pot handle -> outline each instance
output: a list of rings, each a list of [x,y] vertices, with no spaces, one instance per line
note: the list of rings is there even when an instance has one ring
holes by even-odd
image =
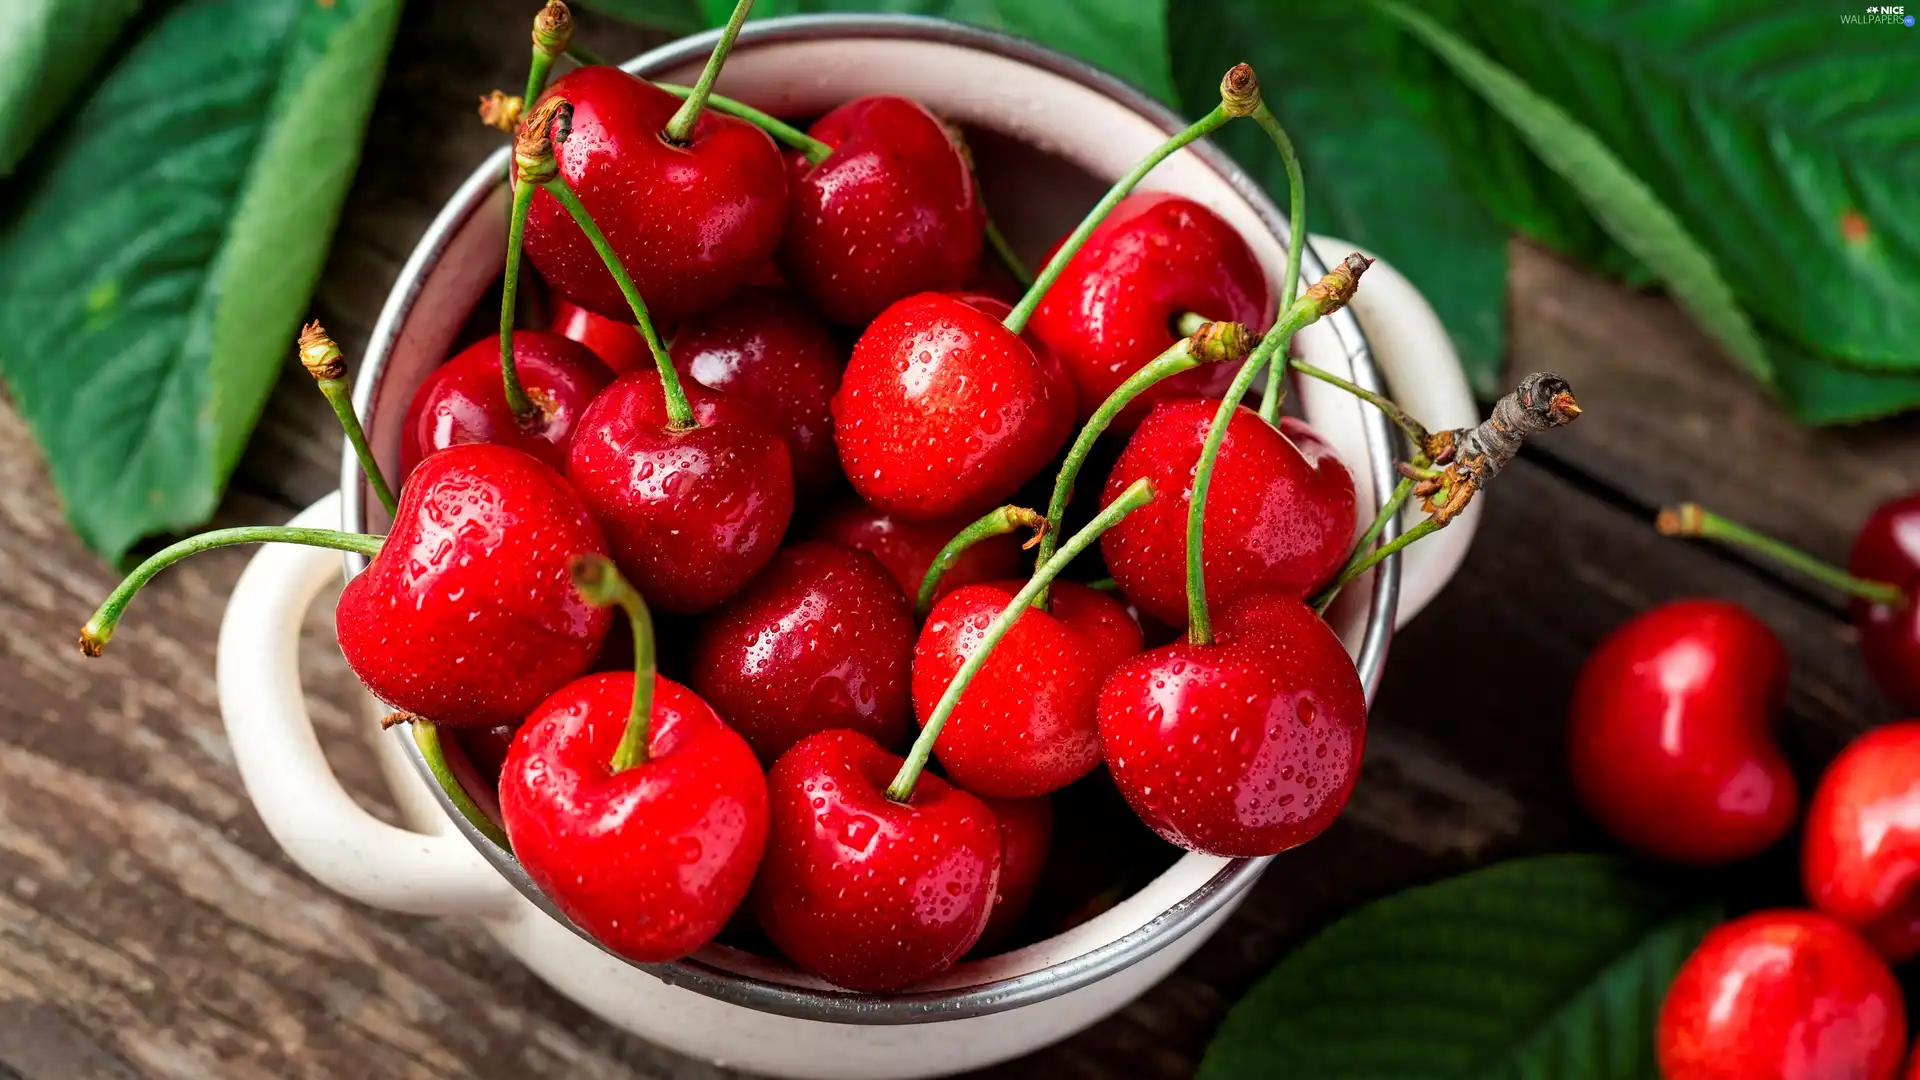
[[[1435,312],[1412,282],[1385,261],[1375,261],[1349,305],[1357,319],[1392,398],[1432,430],[1472,426],[1482,419],[1451,338]],[[1460,568],[1480,522],[1482,506],[1477,500],[1445,529],[1414,544],[1401,555],[1401,587],[1397,623],[1403,627],[1432,600]],[[1311,238],[1316,252],[1329,266],[1356,249],[1373,258],[1373,253],[1348,241],[1315,235]],[[1402,517],[1404,526],[1420,520],[1417,506]]]
[[[323,754],[305,702],[298,663],[300,630],[305,612],[329,583],[339,580],[342,556],[336,552],[293,545],[267,544],[252,558],[235,587],[221,625],[217,663],[219,699],[227,734],[247,792],[272,836],[297,865],[330,889],[373,907],[415,915],[501,914],[518,900],[518,893],[454,830],[431,836],[390,825],[363,809],[342,786]],[[341,498],[335,493],[308,507],[290,525],[338,528]]]

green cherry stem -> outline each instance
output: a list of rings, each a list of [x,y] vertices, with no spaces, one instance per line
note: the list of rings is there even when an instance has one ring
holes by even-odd
[[[596,553],[574,557],[568,567],[575,589],[589,602],[603,607],[617,605],[625,611],[633,633],[635,686],[628,722],[610,763],[611,773],[616,774],[647,761],[649,757],[649,733],[657,671],[656,646],[653,624],[645,600],[620,574],[609,559]]]
[[[1374,544],[1389,522],[1399,514],[1411,495],[1414,484],[1413,478],[1403,477],[1378,512],[1363,535],[1356,543],[1335,581],[1327,586],[1313,601],[1315,613],[1324,613],[1346,583],[1353,578],[1343,576],[1367,558]]]
[[[715,111],[744,120],[760,128],[777,141],[800,152],[810,164],[820,164],[834,151],[832,146],[769,114],[737,100],[717,94],[708,94],[707,107]],[[684,99],[696,92],[694,87],[676,84],[656,83],[657,88]]]
[[[516,300],[525,226],[535,185],[526,181],[524,177],[516,186],[512,203],[499,323],[500,327],[500,362],[506,403],[517,419],[524,423],[531,423],[539,411],[526,392],[518,375],[513,343],[516,320]]]
[[[1035,281],[1033,273],[1024,263],[990,215],[985,221],[985,239],[996,258],[1023,290],[1031,288]]]
[[[981,541],[1025,529],[1036,530],[1036,541],[1043,537],[1049,521],[1032,509],[1007,504],[990,511],[958,532],[936,555],[923,579],[917,594],[915,608],[917,617],[924,618],[931,609],[940,582],[965,551]]]
[[[1233,415],[1252,382],[1276,352],[1282,354],[1295,332],[1346,305],[1371,261],[1354,252],[1284,310],[1276,325],[1266,334],[1236,376],[1215,413],[1195,469],[1186,536],[1186,585],[1189,613],[1188,638],[1191,644],[1205,645],[1213,643],[1203,572],[1203,529],[1206,500],[1212,474]]]
[[[430,771],[456,810],[479,832],[502,849],[511,851],[511,843],[505,832],[478,805],[467,792],[448,763],[438,726],[422,718],[396,714],[408,723],[411,735]]]
[[[152,555],[133,570],[111,593],[84,626],[79,637],[80,648],[87,656],[99,656],[111,638],[128,604],[139,590],[161,571],[189,556],[218,548],[247,544],[283,542],[355,553],[370,557],[379,554],[385,536],[345,532],[337,530],[280,526],[249,526],[209,531],[177,542]]]
[[[1282,302],[1291,305],[1298,287],[1304,244],[1307,234],[1304,186],[1299,160],[1291,140],[1267,105],[1262,101],[1251,115],[1268,135],[1281,156],[1289,184],[1288,252],[1281,292]],[[1284,353],[1275,353],[1258,413],[1270,424],[1277,424],[1285,386],[1284,369],[1287,362]]]
[[[1376,565],[1414,543],[1445,527],[1446,521],[1429,517],[1385,544],[1348,563],[1314,603],[1315,610],[1323,612],[1342,588],[1370,570]]]
[[[713,87],[738,34],[752,7],[753,0],[738,0],[696,83],[679,108],[669,120],[662,133],[667,140],[678,145],[684,145],[690,141],[693,129],[712,92]]]
[[[888,798],[901,803],[909,802],[918,780],[930,758],[938,736],[968,686],[1003,637],[1027,610],[1035,595],[1063,571],[1082,552],[1129,513],[1153,500],[1154,494],[1150,482],[1143,478],[1136,481],[1074,536],[1054,556],[1038,567],[1034,575],[992,622],[943,693],[886,792]]]
[[[1051,559],[1079,473],[1095,444],[1117,416],[1140,395],[1156,383],[1211,362],[1237,362],[1246,359],[1254,336],[1245,326],[1235,323],[1201,323],[1184,331],[1184,338],[1138,370],[1114,390],[1088,420],[1067,453],[1056,477],[1035,561],[1042,564]],[[1043,587],[1034,599],[1034,607],[1046,611],[1050,596],[1050,587]]]
[[[544,90],[553,60],[570,49],[573,28],[570,10],[562,0],[550,0],[535,17],[532,33],[532,54],[528,79],[522,101],[529,108]]]
[[[1177,151],[1217,130],[1230,119],[1251,114],[1258,105],[1258,84],[1252,68],[1241,63],[1229,71],[1221,82],[1222,102],[1205,116],[1158,146],[1116,182],[1054,253],[1018,303],[1003,322],[1015,334],[1022,332],[1033,313],[1074,256],[1119,202],[1129,194],[1148,173]]]
[[[303,367],[314,379],[318,388],[330,405],[355,453],[363,474],[390,517],[397,511],[397,500],[370,448],[363,428],[353,406],[350,389],[345,379],[345,361],[339,347],[317,320],[303,327],[297,342],[297,356]]]
[[[1711,540],[1755,552],[1847,595],[1867,602],[1897,608],[1904,607],[1908,600],[1898,585],[1882,581],[1860,578],[1794,547],[1706,509],[1695,503],[1683,503],[1660,511],[1656,519],[1656,527],[1663,536]]]

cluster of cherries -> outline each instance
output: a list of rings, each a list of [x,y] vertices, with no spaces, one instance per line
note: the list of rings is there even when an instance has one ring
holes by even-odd
[[[538,92],[569,31],[564,5],[549,3],[535,29],[535,70],[518,124],[501,334],[457,353],[422,383],[404,421],[401,493],[393,499],[348,408],[335,404],[393,521],[385,538],[318,530],[232,529],[185,540],[143,564],[88,623],[82,645],[97,653],[135,589],[171,560],[218,544],[281,539],[371,555],[338,602],[338,638],[354,673],[428,744],[497,779],[497,793],[448,789],[457,806],[504,843],[567,917],[615,953],[639,961],[672,961],[712,940],[751,892],[760,929],[793,961],[843,988],[885,992],[926,980],[1017,919],[1047,857],[1051,794],[1104,766],[1138,817],[1174,845],[1222,856],[1268,856],[1317,836],[1344,805],[1361,763],[1366,702],[1350,657],[1308,600],[1361,567],[1353,476],[1310,427],[1236,405],[1259,370],[1281,380],[1291,333],[1347,301],[1368,261],[1356,255],[1294,300],[1303,233],[1297,221],[1280,311],[1252,250],[1222,219],[1191,199],[1130,190],[1159,160],[1237,115],[1272,121],[1244,64],[1223,82],[1223,105],[1145,159],[1059,247],[1034,285],[1011,302],[978,287],[990,229],[964,146],[926,107],[890,95],[846,102],[802,132],[710,91],[748,5],[742,2],[696,87],[667,89],[608,66],[582,66]],[[1104,432],[1124,439],[1091,521],[1068,537],[1062,524],[1080,467]],[[521,249],[558,300],[549,330],[514,327]],[[651,609],[691,619],[691,648],[672,678],[659,673]],[[331,398],[344,387],[340,352],[315,325],[302,339],[302,357]],[[1060,462],[1047,515],[1007,503],[1053,462]],[[1113,581],[1093,586],[1059,575],[1097,540]],[[615,605],[626,609],[634,645],[606,644]],[[1014,534],[1029,529],[1041,550],[1027,575]]]
[[[1884,725],[1856,739],[1827,767],[1804,811],[1801,879],[1811,910],[1777,909],[1747,915],[1714,930],[1688,959],[1668,993],[1659,1021],[1657,1049],[1666,1080],[1755,1080],[1789,1077],[1891,1080],[1907,1055],[1904,997],[1889,964],[1920,957],[1920,720]],[[1589,659],[1574,694],[1567,741],[1575,784],[1590,812],[1618,839],[1648,854],[1688,865],[1719,865],[1755,856],[1784,838],[1800,816],[1799,789],[1775,738],[1774,719],[1788,682],[1786,650],[1767,627],[1739,604],[1690,599],[1649,610],[1616,630]],[[1908,495],[1877,507],[1857,536],[1848,569],[1834,568],[1690,503],[1661,513],[1664,533],[1721,540],[1769,555],[1851,595],[1862,657],[1881,688],[1903,710],[1920,710],[1920,495]],[[1904,1075],[1920,1078],[1920,1049]]]

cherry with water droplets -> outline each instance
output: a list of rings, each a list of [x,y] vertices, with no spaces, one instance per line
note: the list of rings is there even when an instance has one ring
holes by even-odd
[[[1052,796],[1016,799],[983,797],[999,824],[1002,846],[1002,865],[999,886],[985,930],[973,951],[977,954],[990,954],[1012,943],[1040,882],[1052,843],[1054,814]]]
[[[523,423],[508,405],[502,381],[500,338],[496,335],[475,342],[432,371],[417,389],[407,411],[402,430],[401,459],[402,476],[431,453],[457,444],[490,443],[521,449],[557,469],[563,468],[580,418],[594,397],[613,380],[613,372],[585,346],[558,334],[536,331],[516,331],[512,337],[516,370],[537,412]]]
[[[916,596],[936,556],[970,521],[964,518],[915,520],[875,508],[855,498],[849,498],[820,518],[813,527],[814,537],[868,553],[877,559],[909,597]],[[1022,569],[1020,538],[1010,534],[986,538],[967,548],[941,578],[935,598],[964,585],[1016,576]]]
[[[816,541],[784,547],[743,592],[702,619],[695,635],[690,683],[744,736],[764,762],[772,762],[803,737],[832,727],[862,732],[887,748],[899,747],[910,729],[909,677],[915,631],[911,606],[901,589],[870,554]]]
[[[651,367],[654,363],[638,325],[630,321],[608,318],[556,294],[552,299],[552,313],[547,330],[586,346],[616,375]],[[671,333],[663,325],[662,333]]]
[[[1920,954],[1920,721],[1909,720],[1884,726],[1857,737],[1828,767],[1810,799],[1804,825],[1802,870],[1806,895],[1814,908],[1852,927],[1890,961],[1901,962]]]

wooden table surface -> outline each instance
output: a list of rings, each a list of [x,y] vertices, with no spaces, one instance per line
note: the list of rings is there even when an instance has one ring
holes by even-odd
[[[146,591],[106,659],[84,663],[70,642],[116,576],[63,526],[43,466],[18,416],[0,405],[0,651],[9,690],[0,700],[0,1077],[315,1080],[338,1077],[699,1078],[731,1075],[619,1033],[547,989],[471,924],[375,913],[328,893],[283,858],[244,798],[215,708],[213,640],[225,597],[247,556],[236,550],[190,560]],[[1794,667],[1785,720],[1789,749],[1807,777],[1853,733],[1894,716],[1860,667],[1838,599],[1737,556],[1657,538],[1648,522],[1660,502],[1694,496],[1827,558],[1844,558],[1852,529],[1876,501],[1920,485],[1920,423],[1908,420],[1820,433],[1796,429],[1665,300],[1607,284],[1523,244],[1513,248],[1510,373],[1551,368],[1570,378],[1587,412],[1577,425],[1538,440],[1487,495],[1484,530],[1458,579],[1396,643],[1373,719],[1365,773],[1343,817],[1322,839],[1280,858],[1227,926],[1171,978],[1104,1023],[1064,1043],[980,1075],[999,1077],[1188,1077],[1225,1009],[1296,942],[1360,902],[1508,856],[1606,846],[1571,801],[1562,761],[1561,716],[1579,661],[1610,628],[1647,605],[1694,594],[1727,597],[1749,606],[1785,640]],[[524,79],[525,1],[418,0],[409,7],[315,311],[356,356],[399,265],[436,209],[499,137],[471,120],[474,96]],[[334,486],[339,441],[329,414],[291,362],[221,511],[223,523],[279,521]],[[311,621],[306,656],[316,720],[339,772],[375,812],[393,817],[325,611]],[[645,41],[637,32],[582,16],[583,38],[606,54],[628,55]],[[1756,889],[1790,889],[1790,853],[1776,854],[1753,875]]]

